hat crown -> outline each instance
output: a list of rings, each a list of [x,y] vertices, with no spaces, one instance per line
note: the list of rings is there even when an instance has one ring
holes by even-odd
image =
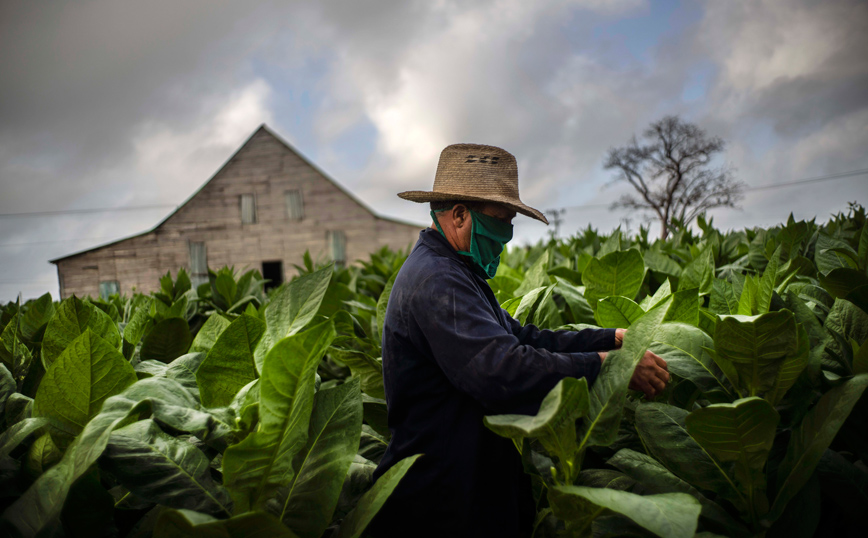
[[[466,194],[472,196],[483,196],[495,194],[519,200],[517,162],[513,155],[499,147],[476,144],[453,144],[445,148],[441,153],[434,182],[433,191],[454,194]]]
[[[487,145],[462,143],[447,146],[441,153],[437,168],[432,191],[409,191],[398,193],[399,197],[416,202],[449,201],[482,201],[502,204],[520,213],[548,224],[547,220],[541,212],[523,203],[519,198],[517,162],[514,156],[501,148]]]

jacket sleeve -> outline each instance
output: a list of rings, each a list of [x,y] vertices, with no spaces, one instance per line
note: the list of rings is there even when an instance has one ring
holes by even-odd
[[[559,353],[525,344],[497,321],[498,314],[466,275],[454,270],[446,270],[432,275],[419,285],[410,298],[411,314],[423,341],[417,343],[420,349],[427,350],[453,385],[482,404],[490,413],[536,413],[544,396],[564,377],[585,377],[590,385],[599,373],[601,362],[598,353],[567,352]]]
[[[523,326],[504,310],[504,314],[510,325],[512,332],[519,340],[523,344],[556,352],[574,352],[607,351],[615,348],[615,329],[594,329],[590,328],[579,331],[560,331],[542,330],[531,324]]]

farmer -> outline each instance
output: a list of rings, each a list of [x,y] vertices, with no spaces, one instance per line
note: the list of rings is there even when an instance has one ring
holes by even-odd
[[[564,377],[586,378],[590,386],[598,375],[607,350],[620,347],[624,329],[586,329],[578,332],[541,330],[532,325],[522,326],[501,308],[486,280],[495,276],[501,251],[513,235],[512,219],[519,213],[547,223],[544,215],[519,200],[516,159],[510,153],[493,146],[458,144],[446,147],[441,154],[432,191],[402,192],[399,197],[416,202],[430,202],[432,227],[425,229],[395,280],[385,318],[382,346],[385,388],[391,441],[374,475],[376,479],[403,458],[422,453],[394,491],[368,531],[374,538],[437,536],[500,537],[529,536],[535,514],[530,483],[513,442],[486,429],[482,417],[494,414],[535,414],[546,394]],[[652,397],[664,389],[669,378],[664,361],[648,351],[635,371],[631,386]]]

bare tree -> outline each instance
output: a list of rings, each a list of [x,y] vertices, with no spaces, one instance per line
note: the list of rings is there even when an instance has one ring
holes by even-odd
[[[736,207],[736,203],[743,198],[744,184],[735,180],[731,169],[726,166],[715,168],[709,165],[715,155],[724,150],[725,144],[720,137],[710,137],[696,125],[684,122],[677,116],[666,116],[648,127],[643,133],[642,144],[634,136],[627,146],[609,149],[603,168],[617,170],[618,175],[614,181],[627,181],[639,195],[624,195],[612,206],[654,211],[661,224],[661,238],[666,238],[673,223],[689,224],[698,214],[715,207]]]

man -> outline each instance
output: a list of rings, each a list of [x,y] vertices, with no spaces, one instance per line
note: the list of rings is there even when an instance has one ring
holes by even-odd
[[[391,441],[375,473],[375,479],[404,457],[422,453],[384,506],[370,530],[372,537],[469,536],[529,536],[534,516],[529,477],[524,473],[518,452],[512,442],[489,431],[482,422],[485,415],[508,413],[536,414],[544,396],[564,377],[585,377],[590,385],[597,378],[606,351],[619,347],[625,330],[608,329],[555,332],[521,325],[501,309],[485,279],[494,276],[502,249],[512,236],[512,220],[518,212],[546,223],[544,215],[519,200],[516,160],[510,153],[492,146],[456,144],[442,150],[432,192],[413,191],[398,194],[406,200],[431,203],[432,227],[421,232],[419,240],[396,278],[385,317],[383,340],[384,377]],[[649,351],[637,367],[631,386],[651,397],[663,390],[669,378],[664,361]]]

